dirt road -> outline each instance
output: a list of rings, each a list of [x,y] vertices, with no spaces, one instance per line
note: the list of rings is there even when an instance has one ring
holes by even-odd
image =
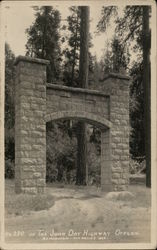
[[[98,188],[92,187],[86,188],[66,187],[62,188],[56,187],[47,187],[47,193],[52,194],[55,198],[55,202],[53,206],[47,210],[27,212],[17,217],[15,214],[6,215],[5,226],[6,224],[6,241],[9,242],[35,243],[39,242],[50,243],[54,243],[88,242],[113,243],[130,242],[134,243],[137,242],[141,243],[150,241],[150,191],[143,186],[131,186],[130,189],[132,196],[128,193],[125,197],[108,195],[107,193],[102,193]]]

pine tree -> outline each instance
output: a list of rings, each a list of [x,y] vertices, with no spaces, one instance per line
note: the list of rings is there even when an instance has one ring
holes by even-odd
[[[105,31],[108,25],[113,14],[117,17],[115,19],[116,27],[115,32],[119,37],[122,44],[128,43],[128,46],[130,46],[132,41],[134,41],[133,51],[138,55],[138,65],[135,61],[134,64],[130,70],[130,73],[133,77],[133,82],[131,88],[134,92],[130,91],[132,99],[134,93],[134,101],[136,101],[137,106],[130,111],[135,113],[130,113],[130,118],[136,120],[136,122],[131,121],[132,126],[131,142],[132,148],[135,147],[145,144],[145,147],[142,147],[143,151],[143,155],[146,155],[146,184],[149,188],[151,185],[151,177],[150,173],[151,165],[151,137],[150,122],[151,124],[150,115],[150,63],[149,59],[150,49],[150,41],[149,18],[151,10],[150,6],[133,6],[126,6],[124,9],[124,13],[123,17],[118,17],[117,13],[117,9],[114,7],[103,7],[101,20],[99,21],[98,26],[99,31]],[[137,96],[137,91],[135,89],[140,87],[141,87],[140,91],[141,97]],[[136,130],[140,128],[144,130],[140,134]],[[144,113],[142,108],[142,102],[144,105]],[[139,134],[138,138],[134,135],[138,133]],[[140,80],[141,82],[140,84],[136,85]],[[138,118],[138,126],[136,125]],[[133,153],[137,150],[132,150]],[[141,151],[138,152],[141,154]]]
[[[6,164],[5,171],[5,177],[10,178],[14,177],[14,162],[15,156],[14,147],[15,143],[14,132],[15,114],[14,107],[15,109],[14,100],[14,87],[15,73],[14,64],[15,60],[15,56],[11,50],[9,45],[6,42],[5,47],[5,166]]]
[[[26,46],[26,55],[39,58],[46,59],[50,61],[50,65],[47,68],[47,81],[50,82],[54,81],[59,78],[60,72],[60,68],[61,56],[60,45],[59,41],[60,37],[59,31],[60,25],[60,15],[59,11],[50,6],[43,6],[39,8],[37,7],[34,8],[36,12],[35,13],[35,21],[26,31],[26,32],[28,36],[28,40]]]
[[[65,56],[64,71],[64,81],[66,85],[75,87],[76,86],[78,85],[79,64],[80,42],[80,11],[79,7],[75,7],[70,7],[70,9],[71,15],[67,17],[68,27],[69,36],[67,36],[68,46],[67,48],[63,50],[64,58]]]
[[[85,88],[89,87],[88,86],[88,77],[89,57],[88,51],[89,43],[89,7],[87,6],[82,6],[80,7],[81,11],[81,19],[80,40],[80,50],[79,71],[79,79],[80,87]],[[77,128],[78,132],[78,136],[77,140],[78,144],[77,166],[76,183],[78,185],[83,185],[87,184],[88,180],[87,179],[88,175],[87,164],[86,166],[87,160],[87,152],[86,129],[86,125],[85,123],[80,121],[78,124]]]
[[[114,37],[111,42],[112,43],[107,42],[107,48],[106,52],[103,56],[101,60],[102,60],[104,65],[103,68],[104,73],[115,72],[119,72],[123,69],[128,69],[129,58],[129,54],[126,47],[126,44],[122,44],[119,38],[115,36]]]

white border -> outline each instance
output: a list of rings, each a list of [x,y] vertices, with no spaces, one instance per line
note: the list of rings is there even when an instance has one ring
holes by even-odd
[[[156,121],[157,107],[156,99],[157,93],[156,82],[157,78],[156,71],[157,70],[156,63],[156,29],[157,25],[156,14],[156,8],[155,1],[147,0],[142,1],[138,0],[131,0],[133,1],[125,0],[114,1],[106,0],[97,0],[97,3],[95,0],[85,1],[86,0],[78,1],[73,0],[71,1],[62,1],[58,0],[54,1],[37,1],[5,1],[1,2],[0,16],[1,20],[1,35],[2,33],[0,44],[1,48],[0,49],[1,54],[0,77],[1,82],[0,89],[0,109],[1,113],[0,126],[0,146],[1,144],[0,155],[1,168],[0,177],[1,183],[0,190],[1,204],[0,202],[1,216],[1,243],[0,247],[4,249],[69,249],[156,249],[157,245],[157,241],[156,237],[157,227],[156,219],[157,219],[156,213],[157,191],[157,185],[156,183],[157,179],[156,162],[157,164],[156,155],[157,144],[156,146],[157,138],[156,129],[157,119]],[[57,5],[64,5],[68,6],[72,5],[89,5],[93,4],[104,5],[152,5],[152,22],[151,51],[152,51],[151,56],[151,96],[151,121],[152,139],[151,143],[152,169],[152,178],[151,199],[152,203],[151,212],[151,243],[134,243],[136,244],[131,243],[125,244],[127,243],[120,244],[112,243],[114,244],[107,243],[101,244],[103,243],[93,244],[95,243],[87,244],[82,243],[80,244],[76,243],[68,244],[42,244],[6,244],[4,241],[4,177],[3,179],[4,173],[4,41],[5,36],[4,31],[4,19],[3,10],[6,5],[15,6],[24,5],[22,6],[29,5],[29,6],[36,5],[48,5],[54,4]]]

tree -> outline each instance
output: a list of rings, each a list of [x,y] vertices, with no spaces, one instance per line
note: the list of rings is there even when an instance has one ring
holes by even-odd
[[[69,8],[71,13],[67,18],[68,26],[63,25],[63,29],[67,29],[67,33],[69,34],[62,38],[62,39],[64,43],[67,39],[68,46],[63,50],[63,54],[65,58],[64,69],[64,77],[63,81],[64,81],[66,85],[76,87],[81,87],[79,81],[79,68],[80,48],[80,24],[81,20],[80,15],[80,7],[78,6],[74,6]],[[94,71],[93,70],[93,58],[90,52],[88,52],[89,54],[89,73]],[[89,48],[92,47],[91,39],[92,39],[90,34],[89,32],[88,44]]]
[[[15,60],[15,56],[11,50],[9,45],[6,42],[5,47],[5,166],[6,164],[5,171],[5,177],[10,178],[14,177],[14,165],[15,153],[14,149],[15,141],[14,134],[15,114],[14,107],[15,109],[14,100],[14,87],[15,73],[14,64]]]
[[[64,70],[63,77],[64,77],[63,81],[64,81],[66,85],[75,87],[78,83],[77,84],[78,79],[79,69],[79,62],[80,42],[80,11],[79,7],[74,6],[69,8],[71,13],[72,14],[67,17],[68,26],[66,27],[64,24],[63,29],[68,29],[68,33],[70,33],[63,39],[62,39],[64,43],[67,39],[68,46],[63,50],[63,54],[65,58],[64,66]]]
[[[107,48],[106,53],[102,56],[103,70],[105,74],[111,72],[120,72],[122,68],[123,69],[128,69],[129,57],[130,56],[128,51],[126,47],[126,44],[122,44],[119,38],[115,36],[112,38],[111,43],[107,42]]]
[[[145,155],[145,145],[144,140],[145,136],[144,125],[144,96],[143,79],[142,75],[143,71],[143,63],[141,62],[136,62],[132,67],[130,70],[130,75],[132,79],[132,83],[130,86],[130,100],[129,104],[130,108],[129,114],[130,112],[130,123],[131,127],[130,132],[130,153],[133,158],[143,159]]]
[[[146,185],[147,187],[151,187],[151,112],[150,107],[151,109],[151,103],[150,99],[151,95],[151,90],[150,71],[150,39],[149,20],[149,7],[147,6],[143,6],[143,35],[143,76],[144,94],[144,98],[145,102],[144,109],[145,132],[145,141],[146,161]]]
[[[127,46],[131,46],[131,42],[134,41],[133,50],[135,52],[138,54],[139,64],[134,63],[134,64],[130,72],[134,77],[133,85],[135,85],[130,88],[134,89],[141,86],[140,95],[141,93],[141,98],[134,96],[134,101],[135,99],[137,104],[140,108],[143,101],[144,105],[144,112],[141,120],[141,115],[142,110],[136,107],[136,112],[132,109],[134,115],[131,114],[131,118],[135,119],[135,112],[136,114],[136,119],[140,118],[139,123],[141,128],[145,128],[141,135],[145,135],[142,137],[137,137],[131,138],[135,145],[136,141],[140,146],[142,140],[145,145],[146,155],[146,167],[147,171],[146,178],[146,185],[150,187],[150,168],[151,170],[150,161],[150,134],[151,136],[150,129],[150,75],[149,71],[150,65],[149,61],[150,45],[149,17],[149,14],[151,10],[149,6],[126,6],[124,10],[124,15],[121,17],[116,16],[115,22],[116,24],[115,32],[120,38],[122,43],[128,43]],[[101,31],[105,31],[108,23],[109,23],[111,17],[115,10],[115,8],[111,7],[103,7],[102,13],[102,17],[98,24],[98,29]],[[136,84],[140,79],[141,85],[136,86]],[[138,75],[136,70],[141,69],[140,65],[143,65],[142,70],[138,71]],[[138,126],[133,127],[134,131],[135,130],[138,129]],[[132,122],[133,126],[137,123]],[[136,72],[136,75],[133,75],[133,72]],[[136,135],[136,130],[135,133],[131,133]],[[137,94],[137,91],[133,92]],[[139,101],[141,101],[140,106]],[[138,76],[141,74],[141,77]],[[116,12],[117,15],[117,9]]]
[[[79,86],[83,88],[87,88],[88,84],[88,71],[89,61],[88,57],[89,33],[89,7],[87,6],[82,6],[80,7],[81,11],[81,19],[80,40],[80,50],[79,71]],[[87,176],[88,176],[86,163],[87,161],[87,154],[86,129],[86,124],[81,121],[78,123],[77,130],[78,135],[77,139],[78,145],[77,165],[76,182],[77,185],[85,185],[87,182]]]
[[[66,83],[69,86],[77,86],[78,75],[79,73],[78,66],[79,62],[80,42],[80,9],[77,7],[70,7],[71,15],[67,17],[68,25],[68,30],[70,33],[69,37],[68,38],[68,48],[66,48],[63,52],[65,56],[66,59],[65,64],[65,68],[64,75]]]
[[[26,30],[26,32],[28,36],[28,40],[26,46],[26,51],[27,49],[26,55],[39,58],[46,59],[50,61],[50,64],[47,68],[47,78],[48,82],[50,82],[54,81],[59,78],[60,69],[61,55],[59,40],[60,38],[59,32],[60,22],[60,15],[59,11],[50,6],[43,6],[39,8],[37,7],[34,8],[36,12],[35,15],[36,18],[34,23]]]

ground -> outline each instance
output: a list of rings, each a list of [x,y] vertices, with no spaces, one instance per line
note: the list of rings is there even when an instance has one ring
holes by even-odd
[[[46,194],[38,196],[39,197],[22,194],[18,195],[14,193],[14,181],[6,180],[5,207],[5,222],[6,242],[35,243],[43,242],[46,243],[55,242],[60,243],[83,242],[118,243],[125,242],[138,243],[150,242],[150,216],[151,190],[143,185],[130,185],[128,192],[115,194],[116,193],[104,193],[99,188],[91,186],[89,187],[82,187],[62,185],[61,184],[55,185],[47,185]]]

